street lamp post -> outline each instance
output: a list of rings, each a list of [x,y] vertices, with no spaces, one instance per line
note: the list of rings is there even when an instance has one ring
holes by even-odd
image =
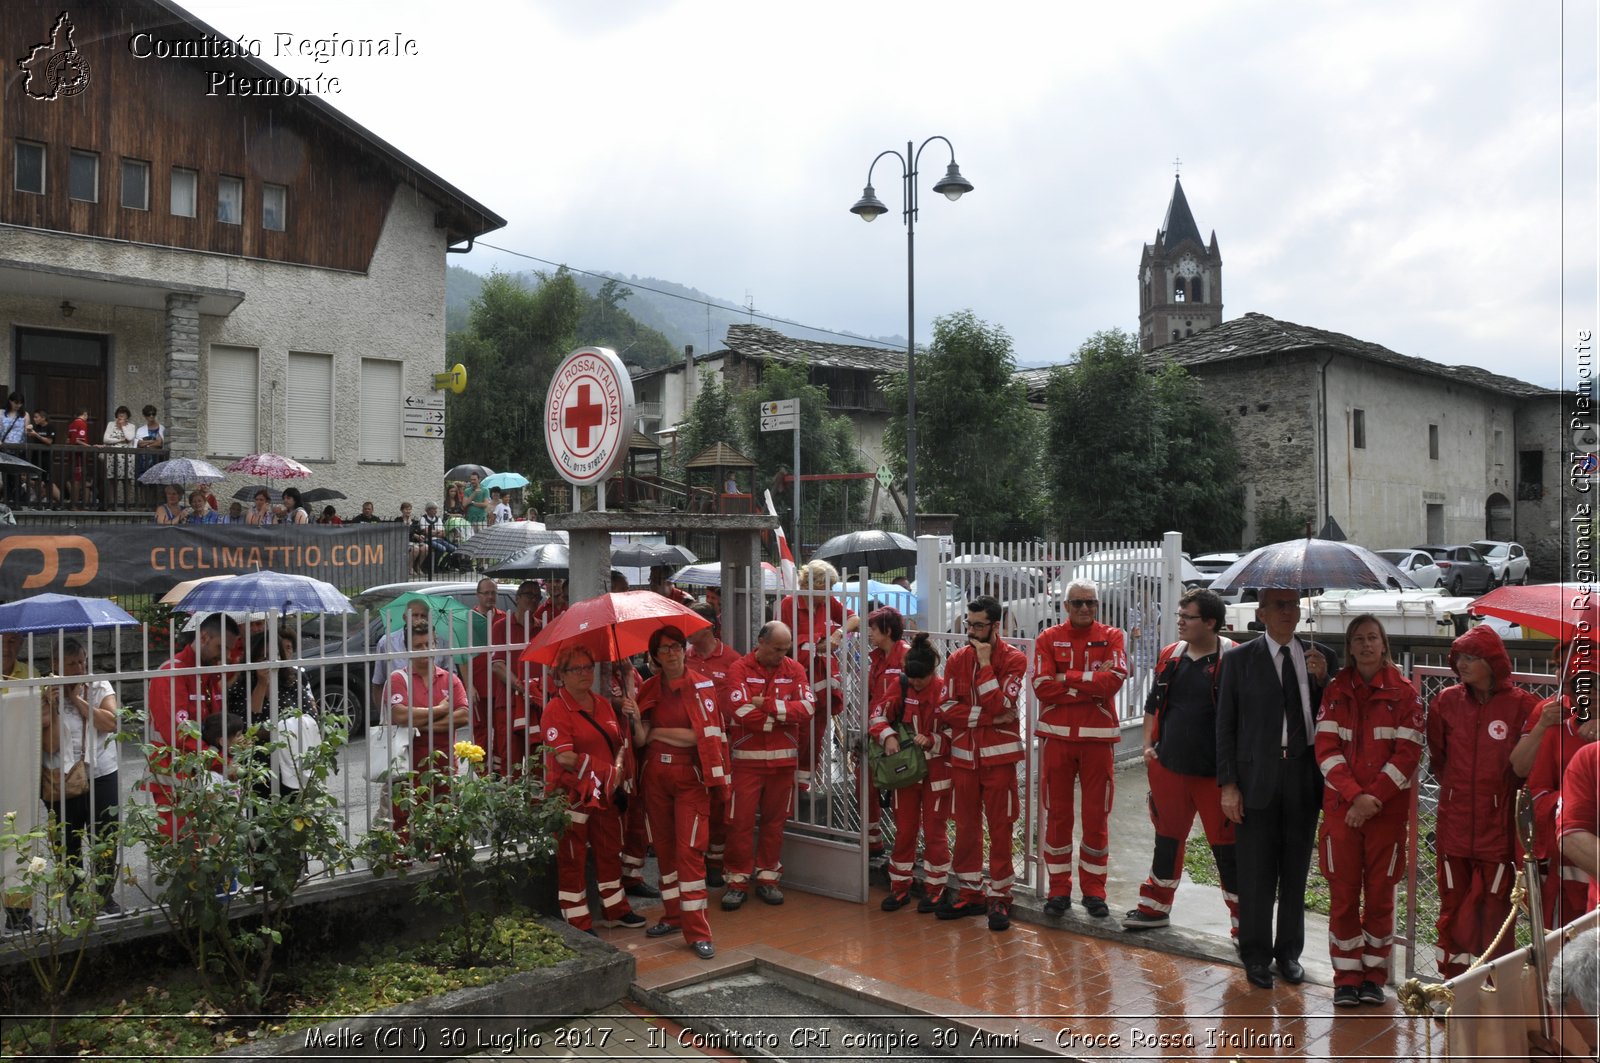
[[[913,151],[913,143],[908,140],[905,155],[893,148],[880,152],[869,168],[868,180],[861,197],[849,210],[869,223],[888,211],[888,207],[876,197],[872,183],[872,173],[878,161],[891,154],[902,163],[903,218],[907,229],[907,418],[906,422],[907,474],[906,481],[908,530],[913,537],[917,534],[916,469],[915,343],[914,338],[914,228],[918,210],[917,178],[921,152],[935,140],[943,142],[951,151],[951,159],[944,177],[933,185],[933,190],[954,201],[973,189],[973,185],[962,176],[955,160],[953,145],[945,137],[936,135],[927,139]]]

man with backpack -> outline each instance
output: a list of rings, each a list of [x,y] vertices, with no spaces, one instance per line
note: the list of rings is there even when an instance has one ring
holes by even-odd
[[[1214,856],[1235,939],[1239,931],[1234,824],[1222,814],[1216,767],[1216,708],[1217,680],[1221,654],[1235,644],[1218,633],[1227,616],[1222,599],[1210,589],[1191,589],[1179,598],[1178,629],[1183,639],[1162,649],[1145,707],[1144,751],[1149,787],[1149,807],[1156,835],[1151,871],[1141,888],[1139,906],[1128,912],[1122,923],[1126,931],[1168,927],[1174,896],[1183,871],[1186,841],[1198,813]]]

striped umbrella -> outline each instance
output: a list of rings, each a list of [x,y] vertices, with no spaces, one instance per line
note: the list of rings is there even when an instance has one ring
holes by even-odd
[[[228,580],[217,580],[198,585],[177,603],[176,609],[187,612],[208,611],[216,612],[253,611],[338,614],[355,612],[347,597],[331,584],[309,577],[265,570],[240,575]]]

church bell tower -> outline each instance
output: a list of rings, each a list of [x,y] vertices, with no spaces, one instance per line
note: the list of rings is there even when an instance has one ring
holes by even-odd
[[[1203,241],[1177,176],[1165,217],[1153,243],[1144,244],[1138,271],[1139,301],[1139,325],[1141,348],[1148,352],[1222,322],[1221,258],[1214,229],[1208,244]]]

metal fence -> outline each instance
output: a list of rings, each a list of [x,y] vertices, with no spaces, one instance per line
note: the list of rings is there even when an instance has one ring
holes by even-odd
[[[42,510],[151,511],[164,500],[163,486],[140,484],[135,477],[142,471],[170,456],[169,449],[70,445],[8,444],[0,448],[6,453],[40,467],[42,474],[0,471],[0,500],[15,510]]]

